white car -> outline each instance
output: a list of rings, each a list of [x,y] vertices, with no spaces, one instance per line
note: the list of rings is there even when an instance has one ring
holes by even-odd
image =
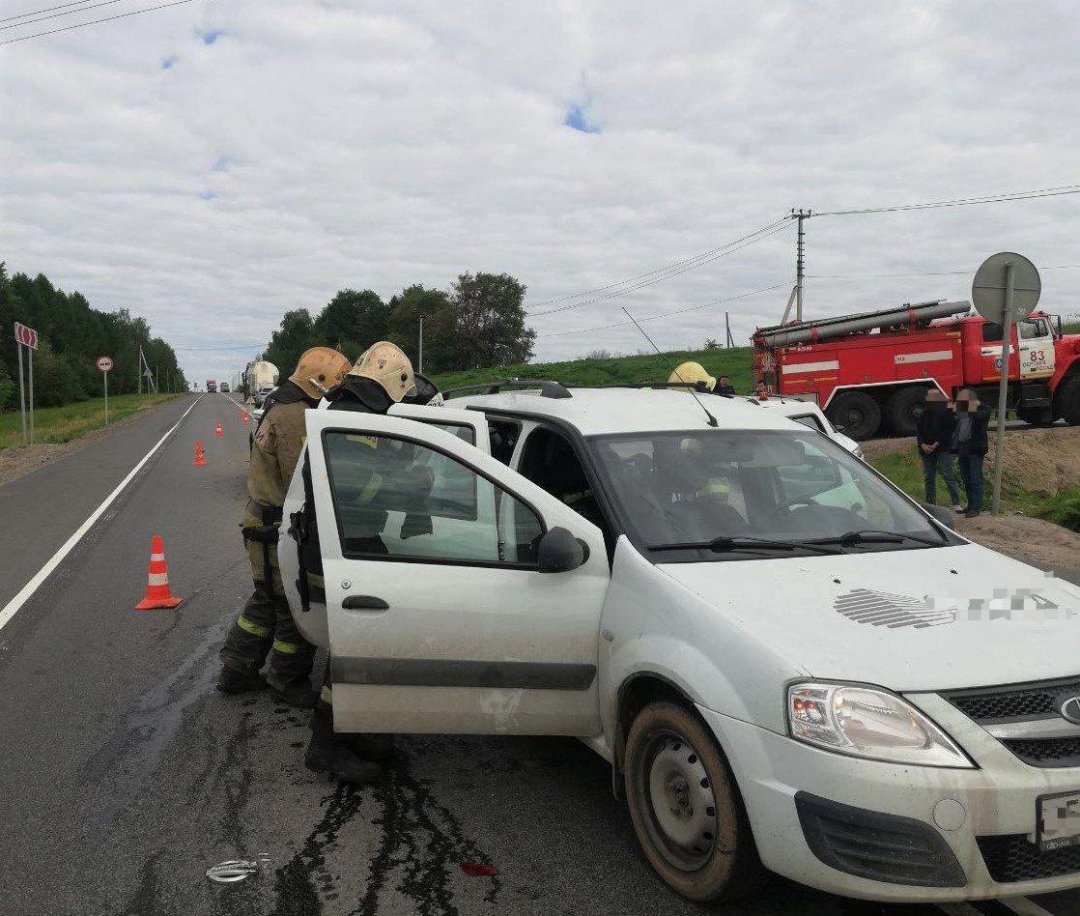
[[[754,402],[767,409],[774,410],[808,428],[817,430],[837,442],[861,460],[866,457],[857,441],[845,435],[834,426],[817,404],[813,401],[781,396],[771,396]]]
[[[655,871],[675,890],[696,901],[717,900],[752,891],[769,871],[829,892],[878,901],[954,901],[1060,891],[1080,884],[1080,589],[968,542],[830,439],[742,399],[708,398],[708,411],[679,391],[562,388],[548,383],[535,389],[454,399],[444,408],[396,407],[390,417],[323,409],[306,413],[311,484],[318,521],[325,601],[301,608],[293,517],[301,518],[305,487],[298,471],[288,494],[279,559],[294,617],[305,637],[331,649],[337,731],[577,736],[612,764],[613,790],[627,799],[636,836]],[[426,499],[416,493],[418,478],[431,483]]]

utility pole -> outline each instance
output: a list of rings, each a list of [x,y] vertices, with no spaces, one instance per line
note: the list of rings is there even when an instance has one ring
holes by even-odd
[[[420,316],[419,321],[419,336],[418,359],[418,371],[422,373],[423,371],[423,316]]]
[[[731,333],[730,324],[729,312],[725,312],[726,343],[726,348],[730,349],[735,347],[734,346],[733,338]]]
[[[805,240],[804,223],[805,219],[811,216],[811,211],[801,209],[792,211],[797,221],[797,251],[796,274],[796,321],[801,323],[803,319],[803,305],[805,253]]]

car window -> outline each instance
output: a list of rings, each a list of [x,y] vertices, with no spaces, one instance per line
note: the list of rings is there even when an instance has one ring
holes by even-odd
[[[331,430],[323,434],[331,493],[344,556],[357,559],[388,558],[500,565],[535,564],[537,546],[544,527],[534,510],[466,464],[443,452],[398,437],[361,435]],[[449,430],[458,435],[462,426]]]
[[[509,465],[515,449],[521,430],[521,422],[495,419],[488,416],[491,455],[504,464]]]
[[[986,322],[982,328],[982,336],[983,342],[1001,342],[1003,339],[1003,332],[1002,325],[992,322]]]
[[[792,416],[788,418],[808,428],[824,433],[826,432],[818,417],[812,414],[806,414],[804,415]]]
[[[918,509],[832,440],[815,432],[718,430],[692,433],[655,433],[595,437],[589,442],[634,542],[649,545],[707,541],[717,538],[767,538],[797,542],[839,536],[862,530],[938,538],[936,530]],[[699,561],[703,559],[746,559],[754,553],[714,553],[686,551],[661,555],[661,562]],[[874,549],[900,549],[897,544],[910,544],[895,538],[875,545]]]

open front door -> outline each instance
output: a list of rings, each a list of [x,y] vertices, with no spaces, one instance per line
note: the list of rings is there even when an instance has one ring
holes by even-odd
[[[334,411],[310,411],[305,419],[325,583],[334,687],[335,728],[340,731],[594,735],[599,732],[596,668],[600,612],[610,576],[601,531],[567,506],[451,432],[406,418]],[[586,547],[584,563],[562,572],[539,572],[540,543],[554,528],[565,528]]]

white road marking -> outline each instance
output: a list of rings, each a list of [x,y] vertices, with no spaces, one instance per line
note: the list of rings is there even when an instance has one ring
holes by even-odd
[[[997,901],[1021,916],[1053,916],[1050,911],[1042,907],[1026,897],[1021,897],[1017,898],[1003,898]]]
[[[120,483],[44,565],[7,604],[0,612],[0,631],[8,623],[100,518],[151,458],[182,423],[204,395],[200,395],[189,407],[180,418],[162,437],[126,476]]]

